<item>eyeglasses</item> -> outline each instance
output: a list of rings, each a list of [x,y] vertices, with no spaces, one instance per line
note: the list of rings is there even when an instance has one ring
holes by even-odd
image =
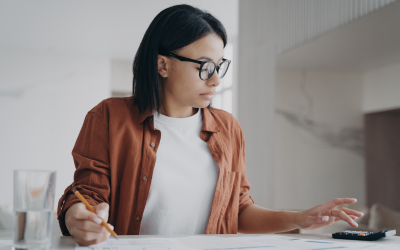
[[[171,53],[166,53],[167,56],[171,56],[181,61],[187,61],[200,64],[199,72],[199,76],[201,80],[207,80],[212,76],[215,71],[216,70],[219,77],[221,79],[223,78],[227,71],[231,62],[231,60],[225,59],[223,58],[221,63],[218,65],[213,61],[199,61],[187,58]]]

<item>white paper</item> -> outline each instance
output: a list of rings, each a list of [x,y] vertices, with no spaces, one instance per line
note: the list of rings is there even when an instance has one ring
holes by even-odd
[[[162,250],[166,249],[173,250],[185,250],[189,249],[181,243],[175,238],[133,238],[129,239],[123,238],[119,238],[118,240],[110,237],[107,241],[99,244],[86,247],[82,247],[77,244],[75,248],[77,250],[137,250],[147,249],[158,250]]]
[[[207,236],[192,236],[188,237],[179,238],[177,239],[188,247],[191,247],[197,249],[247,249],[255,248],[260,249],[265,248],[269,248],[273,246],[268,242],[257,242],[252,239],[256,237],[244,237],[247,239],[240,239],[243,237],[229,237]],[[279,236],[270,235],[271,240],[272,239]]]
[[[277,235],[271,234],[273,235],[251,236],[232,237],[202,236],[196,236],[180,238],[177,239],[188,247],[204,250],[233,250],[237,249],[244,250],[257,250],[264,249],[269,250],[278,249],[287,250],[291,249],[308,250],[352,249],[363,249],[367,250],[378,249],[385,249],[390,250],[399,249],[398,246],[389,245],[385,245],[373,242],[353,241],[348,240],[338,241],[320,240],[299,238]]]
[[[251,236],[223,237],[207,235],[170,238],[123,238],[118,240],[111,238],[106,242],[96,245],[88,247],[84,247],[76,246],[75,250],[125,250],[129,249],[136,250],[148,249],[157,250],[162,250],[166,249],[173,250],[189,250],[191,249],[202,250],[259,250],[263,249],[270,250],[280,249],[285,250],[334,250],[338,249],[343,250],[349,249],[362,250],[371,250],[375,249],[384,250],[394,250],[400,247],[393,245],[386,245],[375,242],[370,242],[347,240],[324,240],[299,238],[270,234],[272,235]]]

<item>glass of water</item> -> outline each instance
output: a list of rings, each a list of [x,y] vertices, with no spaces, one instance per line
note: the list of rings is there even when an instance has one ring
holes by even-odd
[[[52,216],[53,211],[55,187],[56,171],[14,170],[14,226],[13,237],[15,249],[50,249],[51,238]]]

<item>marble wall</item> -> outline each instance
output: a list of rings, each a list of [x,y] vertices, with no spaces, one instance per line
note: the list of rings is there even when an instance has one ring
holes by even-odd
[[[339,197],[355,197],[361,203],[365,203],[365,182],[364,163],[362,98],[363,92],[363,75],[357,72],[349,73],[342,72],[304,71],[286,70],[277,72],[276,88],[275,137],[275,176],[276,180],[275,185],[276,195],[275,204],[276,208],[285,209],[304,209],[330,200]]]
[[[383,67],[365,72],[364,77],[364,88],[363,111],[366,113],[376,112],[385,110],[396,109],[400,108],[400,62]]]

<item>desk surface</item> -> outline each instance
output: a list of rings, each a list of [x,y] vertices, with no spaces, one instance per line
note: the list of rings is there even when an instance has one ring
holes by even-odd
[[[52,237],[51,249],[60,249],[64,250],[68,249],[73,250],[76,244],[73,237],[67,236],[63,236],[59,237]],[[299,238],[319,240],[328,240],[341,241],[343,240],[332,239],[332,236],[329,234],[284,234],[281,236],[285,236]],[[155,235],[132,235],[130,236],[117,236],[120,238],[149,238],[153,237],[160,238],[172,238],[192,236],[194,235],[175,235],[171,236]],[[392,237],[385,238],[377,241],[373,241],[374,244],[389,244],[391,245],[396,244],[400,244],[400,236],[390,236]],[[204,237],[210,236],[227,237],[255,236],[262,235],[260,234],[227,234],[223,235],[219,234],[217,235],[204,235]],[[8,250],[13,249],[10,247],[0,247],[0,250]],[[11,239],[11,237],[6,237],[0,234],[0,239]]]

